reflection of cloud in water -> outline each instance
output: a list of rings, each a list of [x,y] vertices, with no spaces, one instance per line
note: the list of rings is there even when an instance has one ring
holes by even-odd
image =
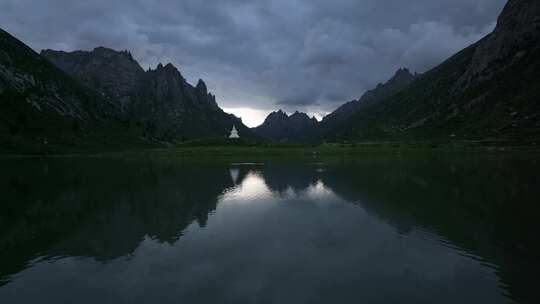
[[[323,181],[319,179],[315,184],[309,186],[306,190],[306,195],[310,198],[315,199],[319,199],[332,196],[335,196],[335,193],[323,183]]]
[[[259,173],[254,171],[250,171],[240,184],[234,187],[225,190],[220,200],[224,202],[234,201],[240,203],[250,203],[263,198],[268,198],[272,196],[272,192],[266,184],[263,178]]]
[[[261,173],[257,171],[250,171],[241,182],[237,184],[239,173],[238,169],[230,169],[231,177],[235,182],[235,186],[225,190],[219,200],[222,202],[248,203],[252,203],[264,199],[272,198],[276,200],[307,199],[317,202],[335,202],[337,197],[335,193],[329,188],[320,179],[303,189],[296,189],[289,185],[284,191],[273,190],[269,187]]]
[[[315,182],[309,185],[304,189],[295,189],[291,186],[287,187],[287,189],[280,194],[283,199],[308,199],[314,201],[335,201],[337,197],[335,193],[329,188],[325,185],[323,181],[319,179]]]

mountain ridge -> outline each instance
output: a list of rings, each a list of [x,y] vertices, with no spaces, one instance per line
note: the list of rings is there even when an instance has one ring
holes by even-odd
[[[432,140],[493,140],[535,142],[540,138],[540,105],[537,101],[540,97],[538,81],[540,74],[540,2],[532,0],[509,0],[499,18],[495,30],[479,41],[459,52],[428,72],[395,95],[360,111],[326,134],[324,139],[331,141]]]

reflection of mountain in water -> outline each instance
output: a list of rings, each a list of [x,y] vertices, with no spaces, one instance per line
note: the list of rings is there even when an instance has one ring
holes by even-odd
[[[196,220],[203,227],[208,219],[208,214],[216,209],[216,199],[224,189],[233,185],[227,166],[167,164],[157,163],[132,163],[115,160],[99,161],[53,160],[45,162],[25,161],[12,166],[5,164],[1,176],[1,184],[6,186],[2,191],[4,203],[0,207],[0,275],[19,272],[30,260],[42,254],[57,256],[71,255],[76,256],[91,256],[98,260],[106,260],[132,253],[146,235],[161,242],[175,242],[182,234],[186,227]]]
[[[479,159],[446,160],[436,159],[374,159],[340,163],[277,163],[264,166],[217,164],[192,164],[169,162],[132,162],[113,160],[79,161],[75,160],[21,161],[11,165],[6,164],[0,178],[4,202],[0,208],[0,276],[17,273],[39,255],[58,256],[90,256],[103,261],[131,254],[146,236],[161,242],[175,242],[194,220],[203,227],[221,199],[232,197],[246,201],[258,199],[265,195],[278,196],[294,195],[310,197],[332,192],[346,200],[360,205],[368,212],[386,221],[402,233],[418,230],[428,230],[449,244],[500,267],[498,271],[503,285],[522,300],[529,300],[535,295],[530,295],[539,266],[534,257],[540,256],[536,217],[539,211],[535,199],[540,196],[538,172],[539,163],[519,159],[485,158]]]
[[[464,159],[373,159],[342,163],[312,164],[276,164],[258,169],[256,174],[251,173],[231,194],[245,199],[256,198],[253,193],[270,193],[281,198],[292,194],[298,197],[320,196],[330,192],[349,202],[357,204],[370,213],[384,220],[404,235],[417,230],[426,231],[440,240],[441,244],[455,248],[464,254],[475,257],[496,268],[501,280],[501,285],[513,296],[527,302],[537,297],[529,292],[534,289],[536,273],[540,270],[536,257],[540,256],[540,243],[536,233],[540,225],[536,219],[540,208],[535,201],[540,195],[540,181],[536,173],[540,164],[530,160],[506,159],[499,157],[473,157]]]
[[[296,192],[303,190],[316,183],[318,179],[317,168],[314,164],[308,164],[300,165],[292,163],[287,163],[285,164],[278,164],[265,167],[261,173],[266,183],[271,190],[279,193],[283,193],[290,189]]]
[[[439,238],[442,244],[453,247],[497,267],[502,286],[514,296],[525,302],[535,299],[536,295],[530,294],[530,290],[535,290],[536,276],[540,268],[537,258],[540,254],[540,240],[536,233],[540,227],[537,217],[540,211],[537,199],[540,195],[540,179],[537,174],[540,164],[536,161],[483,156],[460,159],[417,159],[390,158],[357,160],[352,162],[302,165],[287,165],[265,168],[263,175],[270,188],[282,195],[288,187],[294,189],[296,193],[312,193],[315,187],[324,187],[324,191],[330,191],[347,201],[357,204],[370,213],[384,220],[404,234],[417,230],[427,231]]]

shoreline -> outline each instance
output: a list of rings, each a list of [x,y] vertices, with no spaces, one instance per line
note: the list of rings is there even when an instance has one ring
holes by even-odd
[[[0,159],[33,158],[82,157],[187,157],[191,158],[229,156],[278,156],[282,157],[347,156],[378,154],[423,154],[446,154],[450,153],[467,154],[487,153],[492,154],[519,153],[540,153],[540,146],[532,144],[486,141],[453,142],[441,143],[423,141],[421,142],[373,142],[308,145],[263,145],[259,144],[253,145],[200,145],[196,146],[182,145],[171,147],[149,147],[121,149],[109,151],[92,148],[85,150],[70,149],[63,151],[59,148],[45,151],[21,152],[0,151]]]

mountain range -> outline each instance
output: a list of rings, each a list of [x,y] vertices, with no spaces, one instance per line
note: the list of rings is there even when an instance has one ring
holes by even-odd
[[[40,55],[5,31],[0,30],[0,147],[4,150],[32,149],[42,146],[102,146],[106,147],[162,143],[175,143],[193,139],[208,138],[226,138],[234,124],[242,137],[254,138],[253,133],[235,116],[224,112],[217,104],[215,96],[209,93],[204,80],[199,80],[196,86],[189,84],[173,64],[159,65],[153,70],[144,71],[128,51],[120,51],[99,47],[89,52],[83,51],[67,52],[44,50]]]
[[[440,65],[420,75],[403,68],[399,69],[390,80],[365,93],[362,97],[344,104],[319,122],[304,113],[296,112],[290,116],[281,110],[271,113],[261,126],[249,130],[236,116],[224,112],[218,105],[215,96],[208,92],[207,86],[202,79],[194,86],[188,83],[177,68],[171,64],[159,65],[154,69],[144,70],[128,51],[117,51],[102,47],[89,51],[68,52],[45,50],[39,54],[5,31],[0,30],[0,149],[5,150],[18,150],[22,147],[63,146],[120,146],[163,143],[173,144],[199,138],[225,138],[234,124],[242,137],[253,138],[261,137],[280,143],[336,141],[451,140],[496,140],[536,143],[540,137],[540,2],[535,0],[509,0],[498,19],[496,27],[492,33],[448,59]]]

